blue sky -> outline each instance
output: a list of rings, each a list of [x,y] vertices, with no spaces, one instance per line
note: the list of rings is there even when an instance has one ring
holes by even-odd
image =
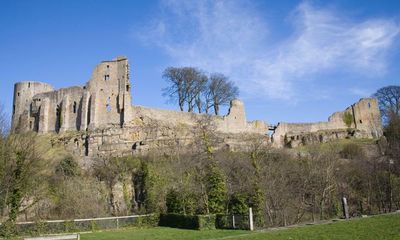
[[[325,121],[331,113],[343,109],[360,98],[370,95],[379,88],[387,85],[400,84],[400,1],[351,1],[347,0],[329,1],[199,1],[179,0],[143,1],[71,1],[30,1],[2,0],[0,20],[0,63],[1,75],[0,86],[1,102],[9,113],[12,105],[13,84],[18,81],[31,80],[47,82],[58,88],[84,84],[90,78],[91,72],[97,63],[122,55],[128,56],[131,66],[133,104],[160,108],[177,109],[174,105],[167,104],[160,91],[165,85],[161,75],[166,66],[194,66],[209,72],[222,72],[239,86],[249,120],[261,119],[273,124],[279,121],[296,122]]]

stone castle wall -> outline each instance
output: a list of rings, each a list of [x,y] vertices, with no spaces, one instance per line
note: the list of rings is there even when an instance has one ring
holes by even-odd
[[[16,133],[28,131],[35,131],[41,133],[55,133],[61,138],[67,141],[66,145],[78,156],[87,157],[110,154],[115,155],[145,152],[151,149],[167,149],[173,145],[182,146],[192,144],[195,133],[193,131],[201,122],[208,121],[219,135],[221,140],[218,146],[226,146],[232,149],[243,148],[254,136],[264,140],[266,144],[270,144],[271,140],[267,135],[269,127],[265,122],[259,120],[251,122],[247,122],[244,104],[238,100],[232,100],[227,116],[216,116],[150,108],[132,105],[129,63],[127,57],[117,57],[116,59],[102,62],[96,66],[89,81],[83,86],[77,86],[55,90],[49,84],[37,82],[20,82],[15,84],[12,123],[12,131]],[[382,136],[382,130],[378,105],[376,99],[366,98],[354,104],[342,112],[333,113],[327,122],[307,123],[279,123],[276,127],[272,136],[272,145],[276,147],[288,146],[293,147],[303,144],[326,141],[332,139],[349,137],[349,129],[354,129],[352,135],[371,138]],[[346,126],[343,120],[345,112],[352,114],[353,118],[350,126]]]
[[[41,133],[56,133],[62,136],[69,136],[71,132],[75,132],[73,142],[68,144],[78,156],[96,156],[117,151],[128,154],[134,152],[139,152],[146,148],[156,148],[162,145],[166,146],[172,142],[190,143],[189,138],[194,138],[191,129],[195,128],[200,121],[210,121],[216,131],[227,136],[227,145],[231,140],[230,134],[257,134],[265,138],[269,126],[262,121],[247,122],[244,105],[240,100],[232,100],[227,116],[216,116],[150,108],[132,105],[130,77],[128,60],[124,57],[118,57],[111,61],[104,61],[96,66],[89,81],[83,86],[77,86],[55,90],[48,84],[36,82],[23,82],[15,84],[14,103],[14,109],[12,124],[12,131],[16,133],[28,131],[35,131]],[[170,143],[164,145],[162,141]]]
[[[273,145],[276,147],[281,147],[286,146],[295,147],[299,145],[305,145],[308,143],[325,142],[334,139],[341,139],[347,137],[378,138],[383,135],[380,112],[379,111],[377,100],[373,98],[362,98],[356,103],[347,108],[343,111],[334,113],[329,117],[327,122],[305,123],[279,123],[272,136],[273,140]],[[345,124],[344,117],[345,113],[351,114],[352,118],[351,124],[349,126]]]

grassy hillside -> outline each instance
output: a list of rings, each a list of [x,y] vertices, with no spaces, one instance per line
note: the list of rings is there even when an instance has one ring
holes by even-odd
[[[138,240],[151,239],[155,240],[168,239],[175,239],[179,240],[190,239],[238,239],[248,239],[259,240],[263,239],[270,240],[278,240],[317,239],[333,239],[331,240],[354,239],[367,240],[378,239],[382,240],[387,239],[400,239],[400,214],[391,214],[393,215],[378,216],[354,220],[337,222],[329,224],[306,226],[285,229],[250,232],[246,231],[222,230],[214,230],[204,231],[188,230],[168,228],[150,228],[138,229],[134,228],[117,231],[101,232],[87,234],[83,234],[80,239],[84,240],[97,239],[97,240],[108,239],[128,240],[133,239]]]

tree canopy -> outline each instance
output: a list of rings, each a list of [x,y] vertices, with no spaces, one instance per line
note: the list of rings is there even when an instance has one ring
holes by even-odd
[[[192,112],[196,109],[200,113],[204,112],[208,114],[210,109],[213,109],[215,114],[218,115],[220,110],[220,106],[228,105],[231,101],[239,96],[239,90],[232,81],[230,81],[228,77],[220,73],[214,73],[208,76],[201,70],[191,67],[183,67],[179,68],[175,67],[169,67],[163,72],[163,77],[166,81],[168,85],[167,87],[163,89],[163,95],[167,97],[170,102],[177,102],[181,111],[185,111],[185,105],[188,112]]]

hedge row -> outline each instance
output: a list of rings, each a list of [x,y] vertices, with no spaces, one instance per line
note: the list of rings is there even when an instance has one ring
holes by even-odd
[[[161,214],[160,217],[159,226],[173,227],[175,228],[194,229],[201,230],[210,229],[215,229],[216,227],[216,216],[214,215],[193,215],[171,214]]]
[[[234,229],[249,230],[250,226],[249,225],[249,216],[247,215],[235,215],[235,223],[233,223],[233,216],[231,215],[227,215],[217,214],[216,217],[216,228],[221,229]]]
[[[33,236],[37,236],[45,234],[67,233],[74,232],[94,231],[99,230],[133,226],[157,226],[159,221],[159,215],[150,215],[148,216],[140,216],[138,217],[126,218],[112,219],[97,219],[81,221],[71,221],[49,222],[45,222],[39,221],[31,223],[15,224],[10,222],[6,222],[0,225],[0,236],[4,237],[8,237],[17,235],[22,236],[26,235]]]

